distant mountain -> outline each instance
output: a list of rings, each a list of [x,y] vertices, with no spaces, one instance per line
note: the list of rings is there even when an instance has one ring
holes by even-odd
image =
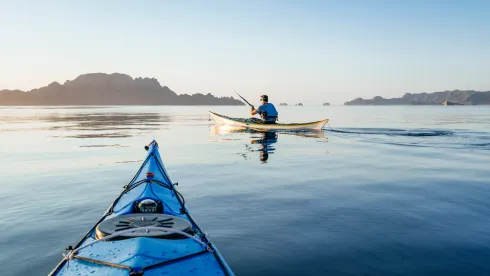
[[[244,105],[241,101],[237,100],[232,97],[216,97],[210,94],[178,95],[167,87],[162,85],[154,78],[133,78],[128,75],[116,73],[112,74],[99,73],[83,74],[71,81],[67,81],[63,84],[54,82],[47,86],[26,92],[18,90],[4,90],[0,91],[0,105]]]
[[[401,98],[395,98],[387,99],[377,96],[372,99],[364,99],[360,98],[344,103],[344,105],[441,105],[446,101],[459,105],[490,105],[490,91],[481,92],[472,90],[456,90],[452,91],[448,91],[429,93],[423,93],[415,94],[407,93]]]

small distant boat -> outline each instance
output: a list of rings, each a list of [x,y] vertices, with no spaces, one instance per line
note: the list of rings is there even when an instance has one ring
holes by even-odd
[[[303,130],[321,130],[324,125],[328,123],[329,119],[325,119],[320,121],[304,123],[296,123],[284,124],[280,123],[270,124],[259,123],[247,118],[234,118],[218,114],[213,112],[209,112],[212,118],[217,122],[221,124],[252,129],[257,130]]]
[[[280,106],[288,106],[288,104],[286,103],[280,103]]]
[[[442,103],[444,106],[461,105],[462,105],[464,104],[458,103],[450,102],[446,100]]]

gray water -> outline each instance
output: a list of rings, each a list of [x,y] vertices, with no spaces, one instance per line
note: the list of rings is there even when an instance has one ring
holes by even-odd
[[[159,143],[162,156],[172,180],[177,182],[194,218],[209,235],[237,275],[489,275],[490,270],[490,107],[480,106],[322,107],[280,107],[280,122],[302,122],[331,118],[324,131],[311,133],[273,133],[239,132],[216,126],[207,113],[208,109],[231,116],[247,116],[246,107],[0,107],[0,261],[3,275],[45,275],[55,266],[67,246],[73,245],[89,230],[136,172],[145,154],[143,147],[155,138]]]

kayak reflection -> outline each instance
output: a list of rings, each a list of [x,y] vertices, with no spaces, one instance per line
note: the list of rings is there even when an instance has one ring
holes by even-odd
[[[237,127],[218,125],[211,126],[211,135],[221,135],[244,134],[250,134],[250,144],[245,145],[247,152],[259,153],[259,159],[262,164],[267,163],[271,154],[273,154],[276,150],[279,135],[288,135],[301,136],[307,138],[326,138],[324,131],[313,131],[315,130],[297,132],[289,131],[280,131],[276,130],[272,131],[260,131]],[[241,154],[245,159],[249,159],[246,153]],[[242,140],[240,139],[220,139],[223,140]]]

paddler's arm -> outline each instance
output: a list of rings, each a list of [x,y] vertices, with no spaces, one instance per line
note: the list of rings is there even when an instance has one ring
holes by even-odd
[[[257,114],[257,111],[254,107],[253,105],[251,108],[251,114],[252,116]]]

